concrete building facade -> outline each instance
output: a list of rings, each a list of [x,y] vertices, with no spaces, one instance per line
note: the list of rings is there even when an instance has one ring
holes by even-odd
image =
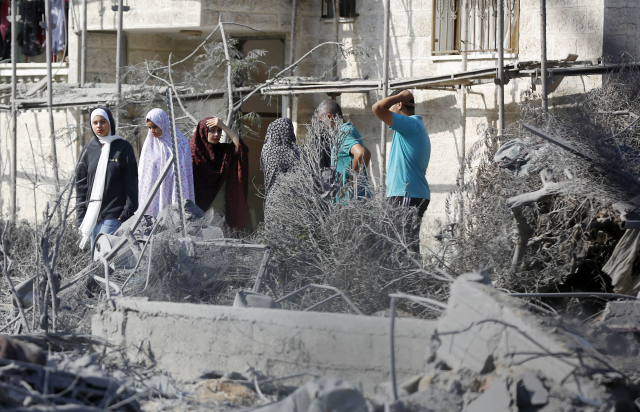
[[[124,64],[135,64],[154,59],[166,62],[170,53],[176,59],[185,58],[215,27],[219,21],[240,23],[261,30],[256,32],[240,26],[228,26],[227,33],[241,40],[245,52],[252,47],[266,49],[270,65],[282,67],[289,61],[289,45],[294,42],[295,58],[299,58],[320,43],[334,40],[333,17],[323,17],[332,0],[296,0],[296,28],[294,38],[290,35],[292,0],[133,0],[124,16],[125,46]],[[460,92],[445,90],[420,90],[415,92],[417,107],[431,139],[432,153],[427,176],[431,189],[432,199],[423,224],[424,238],[437,231],[438,222],[446,220],[445,205],[447,194],[457,185],[463,141],[463,124],[467,127],[464,143],[467,149],[480,137],[476,130],[484,124],[497,126],[497,87],[492,83],[471,87],[467,102],[467,117],[462,117]],[[616,59],[626,54],[635,60],[640,32],[640,4],[635,1],[609,0],[547,0],[547,52],[549,60],[562,60],[575,53],[579,60],[593,60],[606,55]],[[459,28],[461,0],[391,0],[390,76],[395,79],[456,73],[461,71]],[[382,75],[383,21],[383,0],[339,0],[342,7],[356,7],[339,20],[339,38],[347,48],[358,46],[363,53],[344,56],[338,63],[338,78],[380,79]],[[116,48],[116,15],[109,0],[88,0],[87,81],[114,81]],[[540,60],[540,0],[505,0],[508,43],[505,64]],[[468,69],[498,66],[495,45],[495,0],[466,0],[470,11],[470,27]],[[380,97],[380,91],[363,93],[346,93],[337,97],[347,118],[353,121],[372,152],[374,175],[379,176],[380,148],[380,123],[371,112],[371,107]],[[289,109],[285,99],[249,101],[243,111],[255,110],[263,116],[263,133],[270,121],[284,114],[292,117],[298,133],[302,133],[316,106],[329,96],[321,93],[298,95]],[[21,112],[18,118],[18,165],[32,163],[26,126],[41,149],[38,163],[46,176],[51,167],[46,161],[48,146],[47,112]],[[78,23],[83,15],[77,5],[69,10],[77,17],[69,19],[69,61],[62,81],[78,82],[80,47]],[[299,76],[331,77],[332,50],[328,47],[318,50],[297,66],[295,74]],[[530,79],[511,80],[505,87],[506,124],[518,119],[521,97],[533,87]],[[550,97],[550,106],[561,96],[583,93],[601,84],[601,76],[566,77]],[[6,110],[0,114],[2,166],[2,212],[8,213],[8,119]],[[33,219],[34,207],[27,175],[18,175],[19,218]],[[61,168],[68,171],[78,150],[71,133],[67,139],[58,143]],[[56,111],[56,128],[74,128],[81,118],[76,109]],[[261,143],[255,140],[252,144],[251,174],[259,185],[261,177],[258,160]],[[197,116],[211,115],[222,108],[221,100],[191,108]],[[253,225],[260,221],[262,213],[257,189],[252,189]],[[7,83],[7,64],[0,64],[0,80]],[[21,79],[32,82],[38,78],[28,78],[29,68],[21,69]],[[1,104],[9,104],[4,94]]]

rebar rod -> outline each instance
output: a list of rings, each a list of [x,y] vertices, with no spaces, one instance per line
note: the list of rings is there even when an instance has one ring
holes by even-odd
[[[253,287],[252,292],[259,293],[262,284],[264,280],[264,278],[267,268],[270,256],[270,249],[266,248],[263,256],[256,281]]]
[[[542,109],[545,114],[548,110],[547,87],[547,62],[546,39],[546,0],[540,0],[540,29],[541,65],[541,77],[542,99]]]
[[[569,297],[582,298],[594,297],[607,298],[615,298],[633,300],[638,300],[638,298],[633,296],[613,293],[607,293],[597,292],[593,293],[589,292],[572,292],[562,293],[508,293],[509,296],[518,297],[534,297],[557,298],[565,298]]]
[[[166,88],[167,106],[169,112],[170,130],[172,145],[173,158],[174,176],[174,180],[177,190],[179,206],[178,210],[180,215],[180,219],[182,227],[182,236],[187,238],[186,214],[184,208],[184,202],[182,189],[181,170],[179,151],[175,123],[175,119],[172,98],[172,92],[170,87]]]
[[[11,95],[11,151],[10,174],[11,181],[10,186],[10,220],[15,223],[17,212],[17,37],[18,33],[17,24],[17,0],[11,0],[11,52],[12,72]]]
[[[381,97],[382,100],[387,97],[389,88],[389,58],[390,16],[390,0],[384,0],[384,9],[383,54],[383,73]],[[387,127],[385,123],[381,121],[380,148],[380,181],[383,192],[386,187],[386,183],[385,179],[386,175]]]

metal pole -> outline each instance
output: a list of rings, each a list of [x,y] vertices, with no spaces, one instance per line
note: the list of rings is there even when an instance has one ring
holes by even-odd
[[[547,88],[547,64],[546,41],[546,0],[540,0],[540,14],[541,34],[541,38],[540,42],[541,46],[541,69],[542,103],[542,108],[544,114],[548,111]]]
[[[49,117],[50,135],[51,153],[53,165],[53,170],[56,199],[59,192],[59,183],[57,151],[55,137],[55,127],[54,123],[52,101],[53,95],[52,84],[53,80],[52,65],[52,51],[51,32],[52,28],[51,19],[51,0],[45,0],[45,19],[46,41],[47,80],[47,87],[48,91],[47,98],[47,102]]]
[[[334,36],[334,42],[338,43],[339,39],[339,20],[340,16],[339,7],[339,0],[333,0],[333,10],[334,18],[333,22]],[[338,65],[339,47],[337,44],[335,47],[333,65],[332,73],[335,80],[338,76]],[[331,97],[335,100],[337,95],[333,94]]]
[[[389,43],[390,29],[389,25],[390,5],[390,0],[384,0],[384,22],[383,55],[383,65],[382,98],[386,98],[388,96],[389,86]],[[380,172],[380,177],[382,190],[384,191],[386,186],[385,177],[386,179],[386,157],[387,135],[387,125],[383,122],[381,122],[381,129],[380,152],[381,157]]]
[[[81,51],[81,62],[80,85],[81,87],[85,85],[86,81],[86,74],[87,70],[86,63],[87,39],[87,0],[82,0],[82,11],[83,15],[82,20],[82,28]]]
[[[390,350],[390,373],[392,392],[392,401],[397,401],[398,397],[397,390],[397,386],[395,368],[395,351],[394,332],[395,322],[396,302],[396,298],[392,296],[390,304],[390,330],[389,334]]]
[[[295,47],[295,40],[296,18],[296,5],[297,1],[293,0],[292,3],[291,29],[290,36],[289,64],[289,66],[292,66],[294,61]],[[288,97],[288,110],[287,117],[291,118],[293,113],[293,103],[294,95],[290,94]],[[294,76],[295,68],[292,67],[290,71],[290,76]]]
[[[221,14],[219,17],[219,25],[221,32],[225,55],[225,58],[227,62],[227,73],[228,103],[228,110],[226,122],[226,125],[231,128],[232,126],[231,122],[232,122],[234,113],[233,108],[233,92],[232,71],[230,54],[229,53],[226,35],[224,29],[224,25],[221,21]],[[226,143],[229,139],[225,132],[225,141]]]
[[[172,100],[172,95],[171,88],[167,87],[166,91],[168,112],[169,111],[170,128],[172,140],[173,161],[174,171],[174,180],[176,184],[178,195],[179,208],[178,208],[182,225],[182,236],[186,238],[187,237],[186,222],[183,197],[181,176],[180,161],[175,123],[175,119]]]
[[[499,43],[498,48],[498,59],[499,57],[498,65],[499,87],[499,97],[498,95],[499,103],[498,135],[502,135],[505,123],[504,116],[504,85],[505,81],[504,72],[504,0],[498,0],[497,4],[498,12],[498,23],[497,27]]]
[[[10,172],[11,176],[10,189],[10,205],[11,221],[15,222],[17,213],[17,100],[17,36],[18,32],[17,25],[17,0],[11,0],[11,52],[12,72],[11,95],[11,157]]]
[[[462,121],[460,158],[459,163],[460,170],[459,174],[461,191],[459,201],[459,224],[461,229],[461,233],[465,233],[464,226],[464,197],[462,191],[465,184],[465,171],[464,164],[466,156],[466,133],[467,111],[467,93],[464,85],[460,85],[461,103],[461,111]],[[467,0],[462,0],[459,20],[461,24],[461,72],[467,71],[467,51],[468,29],[468,7]]]
[[[123,0],[118,0],[118,11],[117,9],[118,17],[117,35],[116,68],[116,107],[115,116],[116,130],[119,126],[119,122],[121,101],[121,77],[122,55],[122,49],[123,17]]]

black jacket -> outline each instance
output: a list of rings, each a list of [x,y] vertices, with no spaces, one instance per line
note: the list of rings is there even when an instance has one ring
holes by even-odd
[[[123,222],[133,215],[138,207],[138,176],[137,163],[133,148],[130,143],[119,138],[111,143],[109,158],[106,175],[104,195],[98,220],[120,218]],[[90,196],[102,147],[97,137],[93,138],[85,147],[76,171],[76,181],[77,225],[80,225],[85,215],[87,207],[87,202]]]

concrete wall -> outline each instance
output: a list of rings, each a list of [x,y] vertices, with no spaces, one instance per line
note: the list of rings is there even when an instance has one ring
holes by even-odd
[[[152,352],[160,367],[172,373],[174,377],[186,380],[195,379],[205,370],[212,369],[244,372],[246,364],[256,367],[270,377],[280,377],[305,371],[322,375],[343,378],[357,385],[361,382],[365,391],[370,393],[375,385],[389,380],[389,319],[354,315],[291,311],[272,309],[237,308],[218,306],[138,301],[130,299],[116,300],[117,312],[106,311],[93,316],[91,333],[106,338],[113,343],[126,345],[130,356],[135,356],[140,346]],[[430,337],[435,328],[435,322],[412,319],[396,319],[396,371],[399,381],[424,371],[425,355]],[[297,379],[299,384],[308,381],[308,376]]]
[[[616,60],[620,60],[621,58],[638,60],[640,53],[640,45],[638,40],[640,39],[640,5],[637,1],[621,0],[604,0],[604,26],[603,30],[604,46],[604,54]],[[603,4],[602,0],[598,2]]]
[[[53,169],[54,165],[52,161],[49,127],[49,116],[46,110],[40,111],[25,111],[20,113],[17,119],[18,138],[17,145],[17,197],[18,219],[34,222],[36,215],[40,221],[47,202],[51,201],[55,190],[53,176]],[[54,122],[57,133],[56,145],[60,183],[65,184],[73,167],[78,152],[76,142],[76,110],[72,109],[54,110]],[[2,215],[9,214],[10,178],[9,160],[10,156],[10,139],[5,137],[10,137],[10,118],[6,112],[0,112],[0,133],[3,137],[0,152],[2,156],[2,179],[0,183],[0,210]]]

